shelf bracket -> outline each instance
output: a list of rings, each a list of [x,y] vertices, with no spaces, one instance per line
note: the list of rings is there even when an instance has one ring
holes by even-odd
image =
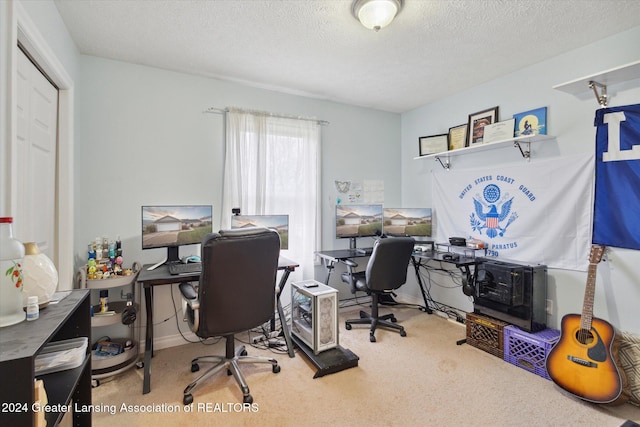
[[[521,145],[519,140],[514,142],[514,147],[517,147],[520,151],[522,157],[528,160],[530,159],[530,141],[524,141],[527,145],[526,151],[525,149],[524,151]]]
[[[448,156],[445,163],[444,164],[440,157],[436,156],[435,158],[436,162],[437,160],[445,170],[449,170],[450,168],[450,162]]]
[[[602,107],[606,107],[608,102],[607,93],[607,86],[599,83],[595,81],[591,80],[588,84],[589,88],[592,89],[598,102]],[[598,92],[598,88],[602,91],[600,95]]]

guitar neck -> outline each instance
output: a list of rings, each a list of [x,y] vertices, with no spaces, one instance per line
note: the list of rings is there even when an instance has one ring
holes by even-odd
[[[597,267],[597,263],[590,262],[588,269],[588,274],[581,318],[581,329],[586,330],[590,330],[592,325],[594,301],[595,287]]]

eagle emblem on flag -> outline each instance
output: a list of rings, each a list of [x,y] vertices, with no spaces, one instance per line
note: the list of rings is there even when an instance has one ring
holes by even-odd
[[[499,186],[494,184],[489,184],[484,188],[482,197],[478,196],[473,198],[475,212],[470,215],[470,223],[472,230],[477,232],[482,235],[482,231],[486,229],[486,235],[490,238],[494,238],[497,236],[504,236],[507,229],[518,217],[516,212],[511,212],[512,209],[513,197],[509,198],[507,194],[503,198]],[[503,226],[499,225],[508,218],[508,222]]]

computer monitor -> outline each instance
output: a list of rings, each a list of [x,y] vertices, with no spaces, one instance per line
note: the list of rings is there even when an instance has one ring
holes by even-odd
[[[382,216],[383,210],[382,205],[376,204],[338,204],[336,207],[336,238],[350,238],[350,248],[355,249],[356,239],[362,237],[369,237],[380,236],[382,233]]]
[[[179,262],[178,248],[182,245],[200,244],[205,236],[212,232],[212,205],[173,205],[171,206],[142,206],[142,249],[167,248],[167,256],[166,263]]]
[[[431,208],[383,208],[383,226],[384,234],[388,236],[400,236],[423,237],[429,237],[432,233],[432,212]]]
[[[288,250],[288,239],[289,215],[233,215],[231,218],[231,227],[233,228],[254,227],[259,226],[277,230],[280,237],[281,245],[281,250]]]

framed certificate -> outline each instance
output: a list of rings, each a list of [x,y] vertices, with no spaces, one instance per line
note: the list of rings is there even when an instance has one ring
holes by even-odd
[[[487,143],[504,140],[508,140],[513,138],[514,134],[514,130],[515,119],[507,120],[484,126],[484,130],[483,143]]]
[[[463,148],[467,145],[467,124],[464,124],[457,126],[449,128],[448,141],[449,150],[453,150]]]
[[[448,150],[448,134],[440,134],[436,135],[426,136],[419,138],[419,155],[422,156],[439,153]]]

